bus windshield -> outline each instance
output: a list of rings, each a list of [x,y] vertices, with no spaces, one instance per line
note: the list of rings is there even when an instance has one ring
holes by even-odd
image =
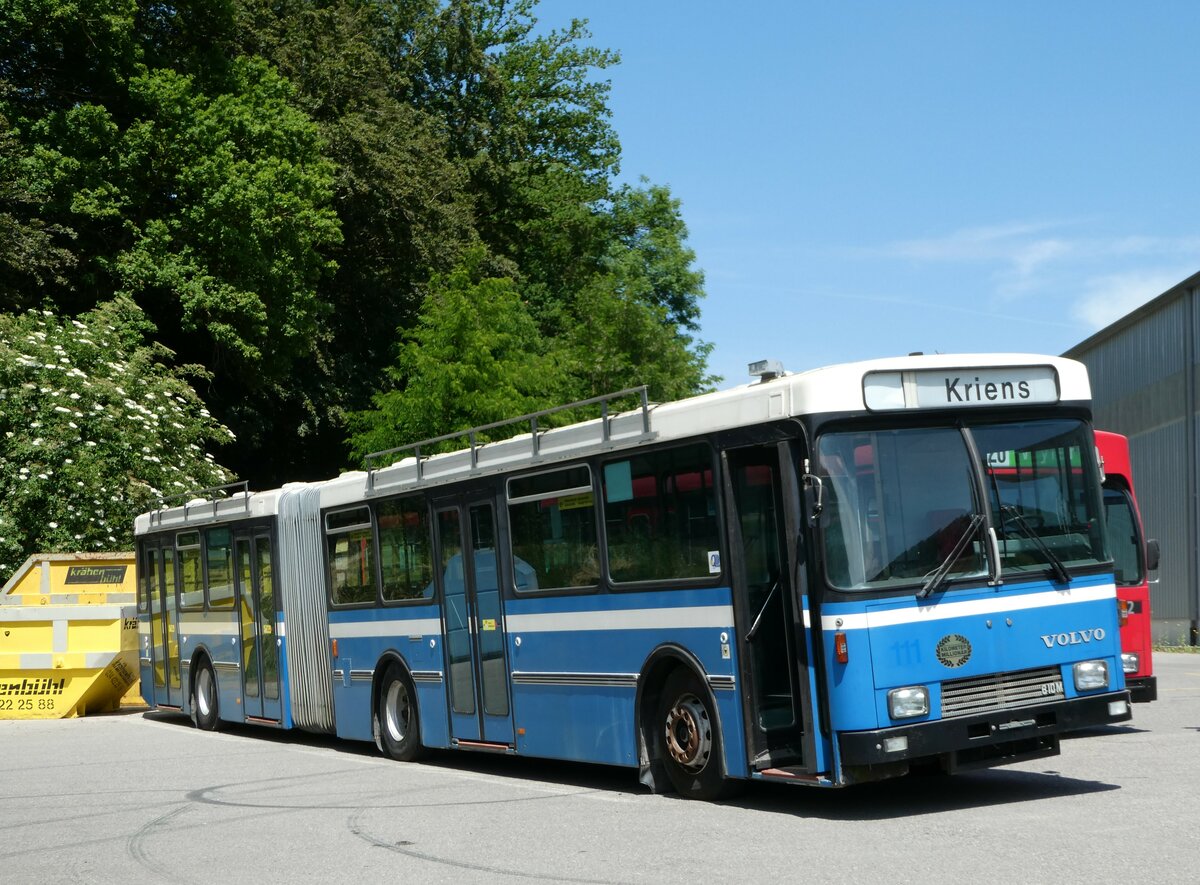
[[[845,590],[878,590],[936,581],[987,578],[990,574],[1049,573],[1063,581],[1069,569],[1106,561],[1098,478],[1085,424],[1076,420],[1041,420],[1024,422],[825,433],[819,438],[816,453],[829,495],[822,532],[827,576],[832,586]],[[989,563],[988,531],[995,532],[999,562]]]

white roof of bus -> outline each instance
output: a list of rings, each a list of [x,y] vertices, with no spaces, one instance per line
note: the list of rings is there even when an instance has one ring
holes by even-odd
[[[863,378],[871,372],[901,372],[946,368],[972,370],[987,368],[1050,366],[1056,371],[1061,401],[1089,401],[1090,388],[1085,367],[1081,363],[1059,357],[1030,354],[941,354],[879,359],[824,367],[674,402],[651,405],[649,414],[650,436],[643,434],[641,409],[610,417],[611,431],[607,442],[601,438],[600,419],[541,432],[535,461],[529,433],[477,447],[477,465],[471,466],[469,449],[427,458],[421,465],[424,486],[526,465],[531,466],[605,450],[633,447],[649,441],[677,439],[789,417],[812,414],[865,411]],[[362,501],[367,487],[368,474],[359,470],[321,484],[321,508]],[[376,492],[402,491],[416,482],[416,460],[410,457],[374,472],[373,481]]]
[[[136,536],[167,528],[186,530],[202,525],[256,517],[271,516],[278,514],[280,501],[286,491],[308,485],[301,483],[289,483],[282,488],[247,494],[239,493],[216,501],[200,498],[175,506],[139,515],[135,520],[134,532]]]
[[[610,435],[604,440],[600,418],[539,433],[536,459],[530,433],[476,447],[476,463],[472,465],[469,449],[428,457],[421,463],[422,485],[432,485],[537,464],[547,464],[600,451],[635,447],[650,441],[672,440],[784,418],[813,414],[866,411],[863,380],[868,373],[884,372],[899,373],[933,369],[977,370],[987,368],[1047,366],[1056,370],[1060,401],[1090,401],[1090,387],[1085,366],[1077,361],[1045,354],[941,354],[886,358],[822,367],[673,402],[649,405],[649,434],[644,429],[641,408],[609,417]],[[136,517],[135,536],[166,528],[183,528],[279,513],[280,498],[290,489],[319,487],[322,508],[362,502],[370,481],[378,494],[400,492],[416,485],[416,460],[410,457],[372,473],[356,471],[319,483],[291,483],[280,489],[235,496],[215,502],[201,499]]]

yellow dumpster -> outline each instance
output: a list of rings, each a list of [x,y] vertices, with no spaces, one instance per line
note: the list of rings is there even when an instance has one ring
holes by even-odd
[[[142,706],[138,684],[138,643],[134,557],[133,553],[83,554],[44,554],[31,556],[0,591],[0,719],[63,718],[116,710],[123,705]]]

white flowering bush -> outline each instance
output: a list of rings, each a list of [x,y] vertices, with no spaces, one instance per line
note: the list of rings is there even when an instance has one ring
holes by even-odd
[[[168,368],[170,352],[147,339],[153,328],[132,300],[121,298],[71,320],[43,310],[0,316],[0,584],[32,553],[132,549],[133,518],[167,498],[231,481],[230,473],[214,461],[207,449],[231,441],[231,433],[211,417],[187,378],[204,374],[194,367]]]

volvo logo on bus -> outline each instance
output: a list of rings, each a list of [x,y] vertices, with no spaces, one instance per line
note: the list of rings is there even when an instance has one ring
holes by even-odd
[[[943,637],[936,645],[935,652],[937,659],[944,665],[950,668],[960,667],[968,661],[972,652],[972,646],[967,638],[959,634],[950,634]]]
[[[1099,642],[1105,638],[1107,632],[1099,627],[1092,629],[1041,635],[1041,639],[1048,649],[1057,646],[1066,646],[1089,643],[1094,640]]]

